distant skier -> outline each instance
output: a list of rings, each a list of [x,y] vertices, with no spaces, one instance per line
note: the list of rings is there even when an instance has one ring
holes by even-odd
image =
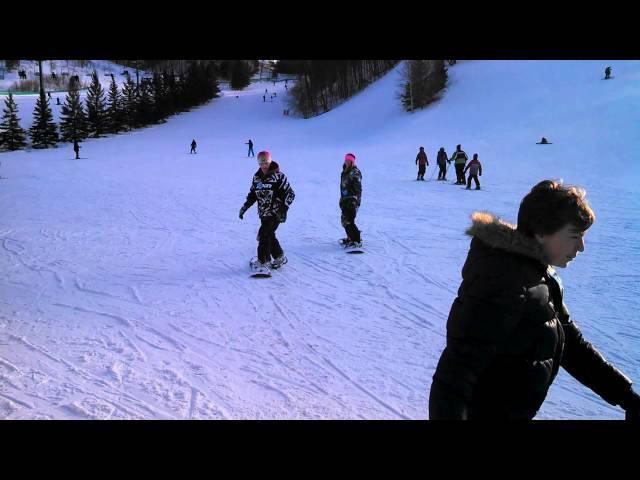
[[[78,139],[74,139],[73,145],[73,149],[75,153],[76,156],[75,159],[79,159],[79,151],[81,147],[80,146],[77,140]]]
[[[191,149],[190,153],[195,154],[197,153],[196,150],[197,145],[195,139],[193,139],[191,143]]]
[[[253,149],[253,143],[250,138],[247,143],[246,141],[245,144],[249,145],[248,150],[248,157],[251,156],[255,157],[255,155]]]
[[[454,161],[454,165],[456,170],[457,181],[454,183],[460,185],[465,185],[465,176],[464,171],[465,165],[468,160],[467,154],[461,149],[461,145],[458,144],[454,153],[452,157]]]
[[[424,147],[420,146],[415,162],[418,166],[418,174],[416,180],[420,180],[424,181],[424,175],[426,171],[426,167],[429,165],[427,156],[424,150]]]
[[[610,79],[611,77],[611,72],[612,70],[610,66],[607,66],[605,70],[605,79]]]
[[[537,143],[539,144],[549,144],[548,140],[544,137],[542,137],[540,142]]]
[[[439,168],[438,179],[436,180],[442,181],[446,181],[447,162],[448,163],[452,162],[449,160],[444,147],[441,147],[437,155],[437,163]]]
[[[469,190],[471,189],[471,184],[472,178],[475,182],[476,186],[475,190],[480,190],[480,184],[478,179],[478,175],[482,177],[482,166],[478,158],[478,154],[474,152],[473,158],[466,167],[463,173],[466,173],[467,170],[469,170],[469,175],[466,189]]]
[[[278,163],[272,160],[269,151],[260,151],[257,157],[259,168],[254,174],[251,186],[245,202],[239,211],[239,218],[243,219],[244,213],[257,201],[258,214],[261,221],[258,237],[257,260],[262,268],[278,268],[288,261],[274,233],[280,224],[286,221],[287,212],[295,197],[295,193],[291,187],[285,174],[280,171]]]
[[[60,99],[58,96],[56,99],[56,105],[61,105],[60,100]]]
[[[362,189],[362,176],[360,171],[356,165],[356,159],[355,155],[348,152],[345,156],[341,175],[340,190],[341,197],[339,203],[341,210],[341,223],[345,230],[347,237],[342,240],[344,247],[362,247],[362,242],[360,232],[355,223],[356,215],[361,203]]]

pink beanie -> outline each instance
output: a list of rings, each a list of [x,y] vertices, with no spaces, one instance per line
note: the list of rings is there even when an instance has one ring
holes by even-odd
[[[257,156],[257,160],[259,160],[262,158],[266,159],[269,163],[272,161],[270,152],[268,151],[260,151]]]
[[[353,166],[356,162],[356,158],[355,155],[351,153],[347,153],[344,158],[345,162],[350,162]]]

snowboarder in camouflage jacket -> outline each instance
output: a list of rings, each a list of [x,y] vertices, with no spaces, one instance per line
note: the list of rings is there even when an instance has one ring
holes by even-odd
[[[355,154],[347,153],[344,158],[343,169],[341,175],[340,189],[341,195],[339,203],[341,210],[341,223],[345,230],[347,237],[343,242],[347,245],[357,245],[361,244],[361,239],[360,232],[355,223],[357,212],[361,202],[362,188],[361,182],[362,178],[361,172],[355,164],[356,160]]]
[[[269,263],[272,257],[275,264],[286,262],[283,251],[275,235],[275,231],[280,223],[285,223],[287,216],[287,212],[295,197],[295,194],[285,174],[280,171],[278,163],[272,160],[269,151],[260,151],[257,157],[260,167],[253,176],[251,187],[245,202],[240,210],[239,218],[243,219],[244,213],[257,201],[258,214],[261,221],[261,225],[258,235],[258,261],[264,265]]]

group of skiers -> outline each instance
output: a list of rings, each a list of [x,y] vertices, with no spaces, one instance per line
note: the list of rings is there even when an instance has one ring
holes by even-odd
[[[446,181],[447,165],[453,161],[456,172],[456,185],[467,185],[466,189],[471,190],[471,181],[474,179],[477,191],[481,189],[478,177],[482,175],[482,166],[478,158],[478,154],[475,153],[472,160],[467,164],[468,158],[467,154],[463,151],[459,143],[454,154],[449,158],[443,146],[440,148],[437,154],[437,164],[439,168],[437,181]],[[426,167],[429,166],[428,159],[423,147],[421,146],[415,160],[416,165],[418,165],[418,174],[416,180],[424,181],[424,175],[426,172]],[[468,180],[464,179],[468,170],[469,174]]]
[[[257,259],[260,267],[268,269],[278,268],[287,263],[287,259],[275,233],[279,225],[286,221],[288,210],[295,198],[295,193],[286,176],[280,169],[280,165],[272,159],[270,152],[261,150],[256,157],[259,167],[253,176],[249,192],[239,212],[239,218],[243,219],[245,212],[256,202],[261,225],[258,234]],[[341,210],[341,223],[347,235],[341,242],[345,248],[358,248],[362,246],[362,241],[359,230],[355,223],[356,215],[361,203],[362,187],[361,183],[362,175],[356,164],[356,156],[352,153],[347,153],[344,158],[340,182],[340,195],[339,206]]]

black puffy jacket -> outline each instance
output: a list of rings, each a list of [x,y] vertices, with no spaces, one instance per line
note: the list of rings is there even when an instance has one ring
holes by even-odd
[[[295,197],[295,193],[291,187],[285,174],[280,172],[278,163],[272,161],[266,174],[259,168],[254,175],[250,189],[243,207],[244,211],[258,201],[258,213],[260,218],[273,217],[277,218],[280,222],[285,222],[288,209]]]
[[[542,404],[560,366],[575,378],[611,404],[618,405],[631,395],[631,381],[608,362],[591,344],[584,340],[578,327],[571,319],[563,299],[562,282],[553,268],[549,267],[542,248],[536,240],[523,235],[512,226],[487,213],[474,213],[472,226],[467,232],[473,239],[462,273],[463,280],[450,311],[447,326],[447,343],[434,373],[429,402],[429,419],[533,419]]]

